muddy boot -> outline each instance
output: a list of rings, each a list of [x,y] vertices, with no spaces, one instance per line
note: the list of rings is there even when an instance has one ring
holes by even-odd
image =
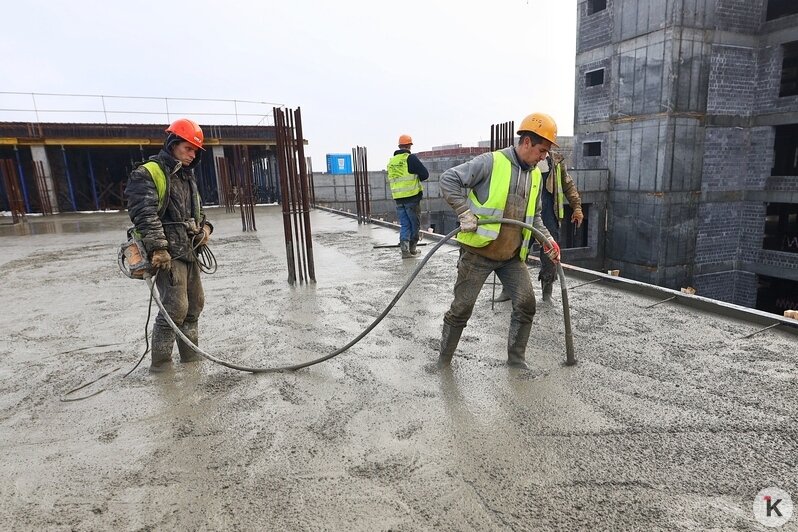
[[[401,255],[402,259],[410,258],[414,257],[413,256],[410,251],[409,246],[409,241],[401,241],[400,244]]]
[[[508,339],[508,356],[507,365],[513,368],[529,369],[525,361],[525,352],[532,326],[532,323],[519,323],[515,321],[511,321]]]
[[[181,363],[193,362],[199,360],[201,357],[189,346],[178,337],[177,341],[180,358]],[[181,331],[194,345],[198,345],[198,324],[195,320],[194,322],[185,322],[179,327]]]
[[[542,300],[545,302],[550,302],[552,298],[553,284],[552,282],[542,282]]]
[[[417,248],[417,246],[418,240],[411,240],[409,243],[409,251],[411,255],[415,256],[420,254],[421,252]]]
[[[157,326],[153,329],[151,345],[151,355],[152,361],[149,371],[153,373],[159,373],[171,369],[171,356],[173,348],[175,336],[173,331],[169,330],[164,330]]]
[[[437,363],[437,368],[440,369],[449,367],[454,353],[456,349],[464,327],[453,327],[445,323],[444,322],[442,334],[440,353]]]
[[[503,287],[499,295],[494,298],[493,301],[496,302],[502,302],[511,300],[511,297],[509,291],[504,287]]]

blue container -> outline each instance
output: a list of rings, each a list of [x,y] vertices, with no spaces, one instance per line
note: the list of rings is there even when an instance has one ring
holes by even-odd
[[[352,166],[352,158],[351,154],[326,154],[327,169],[327,173],[332,174],[349,174],[353,173]]]

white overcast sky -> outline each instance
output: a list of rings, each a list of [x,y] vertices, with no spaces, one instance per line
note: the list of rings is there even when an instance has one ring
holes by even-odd
[[[30,0],[4,3],[0,44],[4,52],[0,91],[251,100],[302,108],[306,154],[312,156],[315,171],[323,170],[325,153],[349,153],[356,144],[368,148],[370,170],[378,170],[393,152],[399,133],[412,134],[417,152],[442,144],[472,145],[489,137],[491,124],[513,120],[517,123],[528,113],[541,110],[556,117],[561,135],[571,135],[573,130],[576,0],[406,1],[342,0],[331,2],[306,0],[256,1],[216,0],[164,1]],[[38,99],[37,108],[101,109],[99,99]],[[169,110],[191,116],[191,112],[233,112],[232,104],[207,104],[199,102],[172,102]],[[161,101],[106,101],[108,108],[164,111]],[[0,95],[0,108],[30,108],[32,98]],[[166,117],[116,116],[110,122],[166,122]],[[41,121],[89,121],[86,116],[41,114]],[[33,114],[0,112],[0,120],[35,120]],[[201,123],[235,123],[235,118],[194,117]],[[239,112],[270,110],[270,106],[241,106]],[[90,121],[104,121],[102,115],[93,114]]]

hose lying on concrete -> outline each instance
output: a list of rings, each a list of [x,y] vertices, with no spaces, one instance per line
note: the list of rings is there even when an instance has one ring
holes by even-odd
[[[179,338],[198,354],[210,361],[235,370],[253,373],[266,373],[294,371],[320,363],[335,357],[346,351],[357,343],[376,327],[388,314],[405,292],[435,252],[445,243],[455,236],[460,231],[459,227],[449,233],[430,249],[411,274],[408,279],[381,314],[365,329],[349,343],[327,355],[307,362],[291,365],[259,368],[240,365],[225,361],[209,354],[191,342],[173,321],[169,315],[159,297],[154,298],[165,319]],[[564,273],[561,264],[555,263],[562,291],[563,312],[566,346],[566,365],[576,365],[571,331],[570,314],[566,284]],[[515,225],[531,230],[535,238],[540,241],[546,240],[543,234],[531,225],[517,220],[500,218],[479,220],[478,225],[496,223]],[[152,294],[154,288],[154,284],[150,275],[146,273],[145,278]]]

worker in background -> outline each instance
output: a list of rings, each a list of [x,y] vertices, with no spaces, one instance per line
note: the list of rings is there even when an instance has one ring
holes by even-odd
[[[561,220],[564,216],[564,203],[566,197],[572,210],[571,222],[580,227],[584,217],[579,193],[575,184],[567,171],[563,155],[556,153],[551,153],[538,164],[545,187],[541,190],[542,198],[542,210],[541,215],[543,222],[550,233],[559,244]],[[547,302],[551,300],[553,285],[557,275],[554,263],[550,260],[545,252],[541,249],[540,256],[541,266],[538,278],[542,286],[542,299]],[[510,296],[507,290],[503,287],[500,295],[494,299],[498,302],[510,300]]]
[[[461,246],[453,301],[444,319],[438,368],[448,366],[482,287],[489,274],[494,271],[509,291],[512,302],[512,310],[508,341],[508,366],[526,369],[525,352],[536,308],[534,292],[525,262],[532,237],[531,230],[508,224],[492,224],[478,225],[478,220],[488,218],[509,218],[531,224],[546,237],[542,245],[552,262],[559,262],[560,252],[557,242],[553,239],[541,220],[541,174],[536,165],[546,157],[552,146],[556,146],[556,123],[548,114],[534,113],[524,118],[518,131],[519,139],[517,145],[481,155],[468,162],[445,171],[440,178],[440,188],[445,199],[458,215],[461,232],[456,236]]]
[[[387,174],[392,196],[396,203],[397,215],[400,225],[400,249],[402,258],[410,258],[421,253],[416,246],[419,240],[420,218],[420,203],[423,196],[421,181],[428,180],[429,172],[416,155],[412,154],[410,150],[413,143],[412,136],[404,134],[399,137],[398,148],[388,162],[387,167]]]
[[[162,301],[171,318],[187,338],[196,345],[198,341],[198,319],[204,305],[204,294],[195,249],[207,242],[214,228],[205,218],[201,205],[201,200],[193,170],[199,164],[204,138],[202,130],[196,122],[183,118],[175,121],[166,130],[167,136],[160,152],[135,168],[131,173],[125,190],[129,215],[153,265],[158,271],[155,282]],[[150,372],[159,372],[171,368],[171,358],[176,335],[160,311],[156,319],[152,331]],[[181,363],[198,360],[198,355],[181,340],[177,340]]]

